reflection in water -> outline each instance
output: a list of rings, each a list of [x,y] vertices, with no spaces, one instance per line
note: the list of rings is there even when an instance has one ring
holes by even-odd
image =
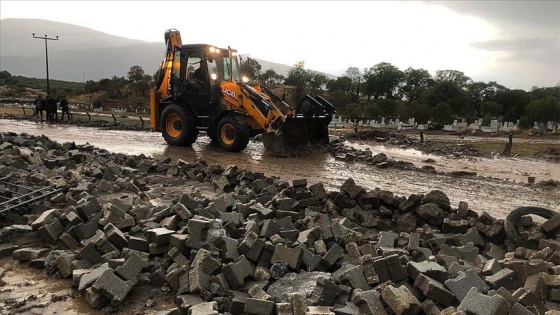
[[[344,145],[357,149],[362,150],[369,150],[374,154],[384,153],[388,155],[392,155],[401,157],[419,158],[426,159],[430,158],[434,160],[439,160],[441,157],[427,153],[414,149],[407,148],[403,149],[396,147],[376,144],[374,145],[370,145],[366,144],[347,141],[344,141]]]

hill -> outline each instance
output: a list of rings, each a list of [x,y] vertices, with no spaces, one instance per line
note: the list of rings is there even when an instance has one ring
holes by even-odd
[[[32,33],[36,33],[36,36],[59,36],[60,41],[48,41],[49,61],[49,78],[79,82],[90,80],[97,80],[114,76],[121,77],[126,75],[131,66],[138,65],[142,67],[146,74],[154,74],[160,63],[165,51],[162,35],[162,42],[149,42],[125,38],[108,34],[91,29],[71,24],[35,19],[1,19],[0,24],[0,70],[6,70],[14,75],[45,78],[45,58],[44,41],[33,38]],[[292,66],[256,59],[262,66],[262,70],[273,69],[279,74],[286,75]]]

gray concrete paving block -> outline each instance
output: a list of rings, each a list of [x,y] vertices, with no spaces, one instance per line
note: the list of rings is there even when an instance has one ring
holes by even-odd
[[[80,291],[84,290],[89,287],[109,268],[107,263],[100,266],[100,267],[93,269],[88,273],[83,274],[80,278],[79,284],[78,287],[78,291]]]
[[[435,301],[446,307],[451,306],[452,303],[455,297],[454,294],[446,289],[443,284],[437,281],[422,274],[420,274],[416,279],[414,283],[414,287],[420,289],[427,298]]]
[[[77,212],[83,220],[87,220],[90,216],[97,212],[101,212],[102,208],[98,200],[94,197],[90,197],[86,202],[82,204],[77,207],[76,208]]]
[[[58,218],[52,218],[49,222],[38,228],[38,231],[42,238],[46,241],[52,244],[55,244],[58,240],[59,236],[64,232],[64,228]]]
[[[418,314],[421,310],[421,303],[417,299],[410,291],[406,286],[396,287],[389,285],[383,289],[382,297],[385,302],[397,315],[411,315]]]
[[[370,315],[385,315],[387,314],[380,299],[380,293],[375,290],[366,290],[368,291],[363,291],[357,294],[352,298],[352,302],[358,307],[361,314]]]
[[[58,269],[62,277],[65,278],[70,277],[72,274],[72,262],[75,260],[76,254],[64,254],[57,257],[56,260],[57,269]]]
[[[110,300],[111,300],[112,304],[117,304],[121,303],[126,296],[130,291],[134,285],[134,282],[120,279],[114,272],[112,269],[106,269],[101,275],[95,282],[92,287],[95,290],[99,292],[104,296]]]
[[[121,277],[126,280],[130,280],[135,282],[139,273],[145,268],[149,265],[147,261],[141,258],[137,254],[133,253],[128,256],[128,257],[124,263],[124,265],[116,268],[115,273]]]
[[[92,264],[97,264],[103,262],[104,260],[101,254],[98,252],[93,243],[89,243],[81,249],[78,254],[78,258],[86,260]]]
[[[224,236],[219,236],[214,243],[220,250],[220,255],[223,261],[232,261],[241,256],[240,255],[238,249],[238,240],[230,237]]]
[[[489,287],[479,276],[474,270],[470,270],[465,273],[459,271],[459,274],[456,278],[445,281],[444,284],[457,298],[460,302],[466,297],[469,292],[470,288],[476,288],[479,292],[484,293],[489,292]]]
[[[167,244],[169,243],[170,237],[171,235],[177,233],[173,230],[172,230],[165,228],[153,228],[155,229],[150,229],[146,231],[146,237],[148,241],[154,243],[158,245]]]
[[[74,226],[74,230],[80,241],[86,240],[95,235],[99,228],[96,220],[91,220],[85,223],[81,223]]]
[[[310,305],[324,305],[333,306],[338,295],[342,294],[342,289],[333,281],[329,279],[324,278],[320,278],[317,280],[317,284],[313,291],[311,298],[309,300]]]
[[[275,248],[271,261],[272,264],[279,262],[283,262],[287,264],[291,269],[298,271],[300,269],[303,257],[303,251],[301,247],[290,248],[284,245],[278,243]]]
[[[144,252],[149,252],[149,243],[146,239],[138,237],[129,237],[127,245],[128,248]]]
[[[455,238],[461,246],[462,245],[467,245],[469,242],[474,244],[476,246],[480,246],[485,244],[485,243],[481,236],[475,228],[469,228],[466,233],[456,235]]]
[[[344,249],[337,244],[334,244],[329,250],[323,257],[323,258],[319,264],[320,270],[326,271],[330,269],[336,262],[341,256],[344,252]]]
[[[200,249],[197,253],[191,264],[191,268],[201,267],[202,271],[209,275],[213,274],[221,265],[220,261],[212,257],[212,255],[209,251],[204,249]]]
[[[392,281],[394,282],[398,282],[403,280],[406,278],[407,274],[401,263],[398,255],[397,254],[393,254],[386,257],[387,263],[391,277]]]
[[[457,310],[466,312],[467,314],[480,315],[496,315],[507,314],[509,309],[509,304],[505,298],[498,294],[491,297],[486,295],[482,293],[475,287],[471,287],[467,294],[461,302],[457,309]]]
[[[13,260],[24,261],[30,261],[38,258],[42,255],[44,256],[48,250],[43,249],[23,248],[22,249],[18,249],[14,250],[12,254]]]
[[[433,261],[429,261],[413,262],[412,261],[407,264],[407,273],[412,279],[416,279],[419,274],[423,274],[440,282],[445,281],[448,277],[448,273],[447,269],[443,266]]]
[[[246,301],[244,311],[246,314],[253,315],[273,315],[275,310],[275,303],[272,301],[261,300],[252,298],[248,298]]]
[[[486,277],[485,280],[493,289],[497,289],[503,287],[508,290],[513,290],[516,286],[516,276],[513,270],[506,268],[499,271],[492,275]]]
[[[35,221],[31,223],[31,228],[34,230],[38,230],[40,227],[45,225],[49,223],[52,219],[57,218],[61,215],[60,214],[59,210],[55,209],[51,209],[43,212],[41,214]]]
[[[239,256],[235,261],[224,266],[222,272],[232,289],[236,289],[244,284],[246,278],[252,276],[254,273],[254,268],[248,260],[243,256]]]
[[[369,285],[365,277],[364,272],[364,268],[360,265],[353,265],[347,264],[349,265],[344,265],[339,269],[333,273],[333,278],[339,283],[350,285],[352,289],[356,289],[367,290],[369,289]]]

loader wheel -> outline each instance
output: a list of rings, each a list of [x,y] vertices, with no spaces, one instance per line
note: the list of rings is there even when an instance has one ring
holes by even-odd
[[[248,144],[249,140],[249,129],[247,125],[240,119],[235,118],[231,117],[225,117],[219,122],[217,130],[217,137],[219,145],[225,150],[231,152],[238,152],[246,148]]]
[[[161,125],[162,134],[165,140],[169,145],[178,146],[190,146],[195,142],[198,136],[198,131],[195,124],[195,120],[193,116],[188,114],[185,110],[178,105],[174,104],[166,106],[162,113],[161,121],[160,125]]]

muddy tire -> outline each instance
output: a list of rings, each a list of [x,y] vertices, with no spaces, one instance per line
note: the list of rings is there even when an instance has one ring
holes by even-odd
[[[505,232],[507,236],[514,245],[518,247],[524,247],[532,249],[537,249],[536,247],[526,242],[519,234],[516,228],[516,224],[521,217],[525,215],[536,215],[544,218],[549,219],[558,213],[549,209],[538,207],[527,206],[529,207],[520,207],[510,212],[506,218],[504,225]]]
[[[198,136],[198,130],[195,123],[195,118],[178,105],[172,104],[165,107],[163,111],[160,124],[163,137],[168,144],[174,146],[190,146],[195,142]]]
[[[221,147],[225,150],[231,152],[237,152],[241,151],[247,147],[250,138],[249,133],[249,127],[241,119],[232,117],[225,117],[219,122],[216,133],[218,142]]]

